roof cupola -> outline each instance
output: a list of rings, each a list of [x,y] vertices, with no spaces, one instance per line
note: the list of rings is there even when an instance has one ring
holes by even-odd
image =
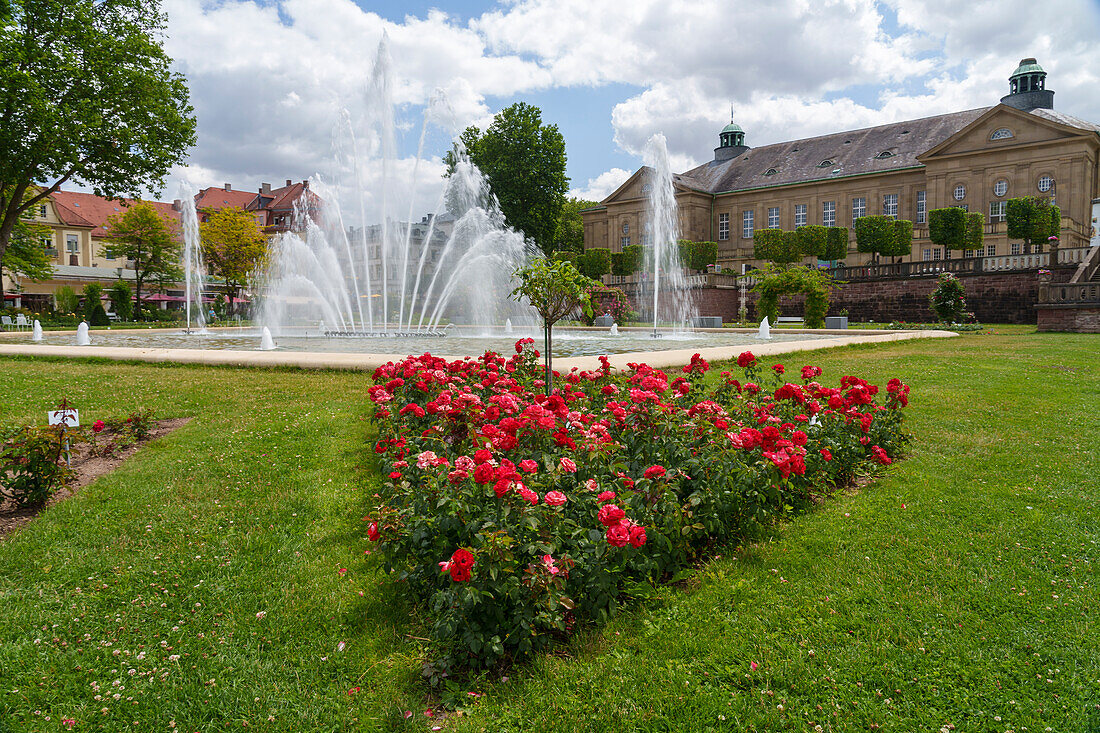
[[[738,156],[750,148],[744,144],[745,132],[733,119],[733,109],[731,104],[731,121],[719,132],[720,144],[714,151],[716,162],[728,160]]]
[[[1009,78],[1010,84],[1010,93],[1000,99],[1001,103],[1021,110],[1044,109],[1053,109],[1053,100],[1054,92],[1046,88],[1045,83],[1047,74],[1034,58],[1025,58],[1020,61],[1018,66]]]

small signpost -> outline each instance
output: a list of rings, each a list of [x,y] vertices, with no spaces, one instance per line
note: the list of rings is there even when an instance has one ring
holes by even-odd
[[[66,434],[66,430],[71,427],[79,427],[79,411],[69,406],[66,399],[63,398],[62,402],[58,405],[56,409],[48,412],[48,424],[51,426],[59,426],[61,434],[58,445],[63,446],[66,458],[66,464],[70,466],[70,452],[68,440]]]

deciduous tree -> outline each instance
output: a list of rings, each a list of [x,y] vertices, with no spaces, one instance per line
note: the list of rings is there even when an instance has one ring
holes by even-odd
[[[483,134],[477,127],[468,127],[459,138],[469,158],[486,177],[508,224],[526,234],[548,255],[554,248],[555,238],[567,188],[565,142],[556,125],[544,125],[538,108],[519,101],[500,112]],[[459,158],[455,150],[446,155],[447,176],[453,172]]]
[[[160,44],[166,19],[157,0],[3,0],[0,4],[0,263],[3,259],[22,215],[68,181],[79,182],[103,197],[139,196],[142,188],[158,188],[172,166],[183,161],[185,151],[195,141],[195,124],[183,76],[170,71],[170,60]]]
[[[268,242],[253,214],[238,207],[229,207],[210,213],[208,220],[200,226],[204,256],[207,262],[212,265],[216,273],[224,279],[233,297],[237,297],[240,289],[246,285],[252,273],[266,261],[268,250]]]
[[[183,275],[180,265],[181,245],[175,231],[175,222],[166,221],[149,203],[138,202],[123,213],[110,218],[106,226],[108,243],[104,250],[109,257],[133,259],[136,285],[135,298],[137,320],[141,319],[141,296],[143,283],[150,280],[163,284],[178,281]]]

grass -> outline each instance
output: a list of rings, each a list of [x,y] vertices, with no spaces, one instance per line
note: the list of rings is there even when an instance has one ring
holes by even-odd
[[[64,395],[81,407],[84,420],[152,406],[164,417],[195,416],[191,422],[0,545],[0,730],[60,730],[60,718],[75,718],[80,729],[222,730],[243,725],[267,730],[422,729],[441,724],[446,731],[705,730],[846,730],[1100,731],[1100,636],[1096,627],[1100,523],[1095,511],[1100,463],[1100,370],[1096,336],[1034,333],[1034,327],[994,327],[991,333],[825,351],[787,359],[788,364],[817,363],[832,382],[851,372],[881,383],[896,375],[911,383],[912,454],[879,479],[702,566],[693,579],[635,604],[603,628],[583,630],[570,645],[505,674],[473,680],[455,692],[466,709],[440,723],[423,715],[427,702],[419,680],[421,621],[364,556],[359,515],[372,490],[363,375],[0,359],[4,421],[36,418]]]

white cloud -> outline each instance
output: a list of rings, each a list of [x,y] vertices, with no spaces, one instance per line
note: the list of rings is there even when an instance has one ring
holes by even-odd
[[[593,178],[589,179],[584,187],[571,189],[568,194],[570,197],[593,201],[601,201],[621,185],[634,173],[621,168],[612,168]]]
[[[376,49],[384,34],[388,39],[396,128],[416,143],[424,106],[441,89],[448,103],[431,106],[430,142],[415,185],[417,201],[434,200],[446,139],[470,124],[486,127],[494,110],[486,99],[512,99],[550,88],[571,87],[580,95],[612,82],[640,89],[616,104],[610,114],[614,138],[606,143],[637,157],[653,132],[664,132],[675,170],[685,170],[711,156],[731,101],[752,145],[993,104],[1008,90],[1006,78],[1020,57],[1035,55],[1049,72],[1058,110],[1099,121],[1100,10],[1084,0],[1054,0],[1038,5],[1026,0],[979,0],[967,4],[914,0],[767,0],[671,2],[667,0],[515,0],[464,24],[440,10],[394,23],[348,0],[277,0],[277,5],[235,0],[165,0],[169,21],[166,48],[188,80],[200,125],[188,176],[217,185],[226,180],[245,187],[321,173],[338,178],[349,172],[347,118],[353,121],[360,155],[376,154],[380,141],[369,125],[383,107],[369,89]],[[584,167],[602,172],[572,193],[600,199],[630,174],[609,157]],[[358,169],[367,189],[380,186],[381,166],[367,163]],[[389,168],[410,172],[416,163],[408,156]],[[884,14],[896,15],[898,30],[885,20]]]

